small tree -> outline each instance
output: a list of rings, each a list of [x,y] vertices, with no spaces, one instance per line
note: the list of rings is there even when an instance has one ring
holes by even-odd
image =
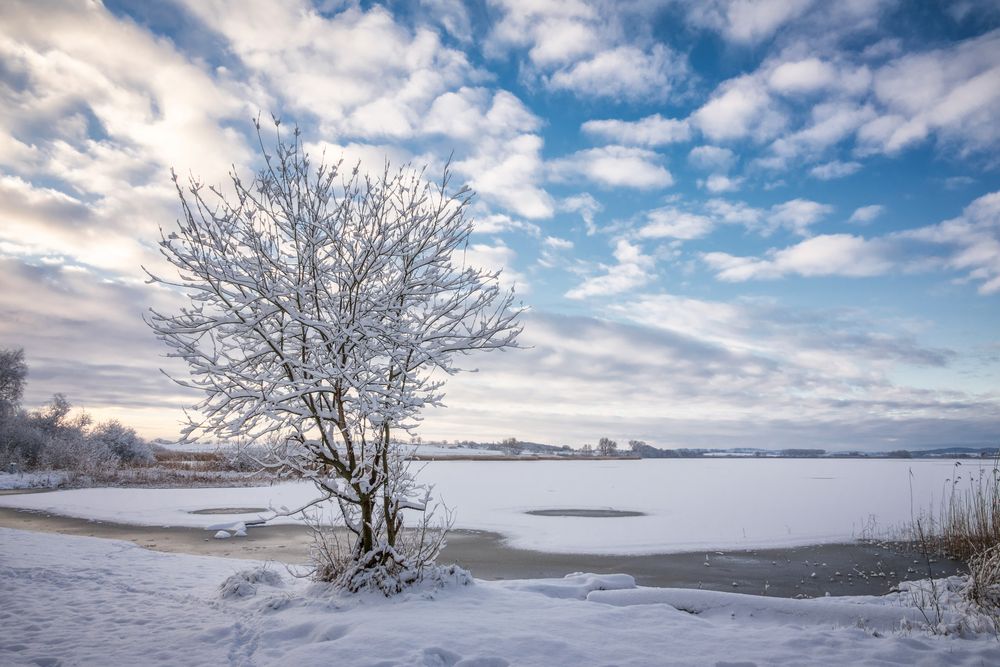
[[[606,437],[603,437],[599,439],[597,451],[600,456],[613,456],[617,455],[617,442]]]
[[[641,454],[644,449],[648,447],[647,442],[640,440],[635,440],[633,439],[628,442],[631,452],[637,454]]]
[[[184,438],[203,432],[217,437],[275,441],[276,458],[267,465],[313,480],[322,494],[313,504],[333,499],[338,505],[350,538],[346,557],[330,559],[316,574],[353,590],[374,585],[387,593],[398,590],[435,558],[441,543],[407,542],[403,534],[403,511],[412,509],[427,518],[429,489],[417,486],[395,444],[394,432],[411,433],[423,408],[442,404],[442,376],[458,372],[454,357],[476,351],[515,347],[519,329],[512,291],[500,290],[498,274],[464,264],[464,250],[472,228],[466,213],[472,195],[466,187],[453,192],[447,167],[436,186],[411,169],[389,170],[374,178],[321,160],[315,165],[304,151],[297,128],[290,143],[282,138],[276,120],[274,152],[265,151],[260,125],[256,124],[264,166],[249,184],[233,173],[231,197],[192,179],[184,188],[174,175],[182,213],[178,230],[161,236],[161,253],[180,271],[179,281],[151,275],[149,280],[180,288],[191,297],[191,306],[176,314],[153,312],[148,322],[174,355],[187,361],[192,377],[179,383],[205,392],[196,408],[204,417],[185,426]]]
[[[594,452],[593,446],[589,444],[584,444],[581,449],[581,454],[585,456],[592,456]]]
[[[513,456],[519,455],[523,450],[523,446],[514,436],[503,440],[500,444],[500,448]]]

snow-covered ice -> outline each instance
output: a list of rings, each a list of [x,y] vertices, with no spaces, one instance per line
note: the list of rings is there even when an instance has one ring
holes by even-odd
[[[218,558],[150,552],[127,542],[0,529],[0,626],[0,664],[165,665],[397,665],[483,667],[511,665],[886,665],[1000,665],[1000,645],[991,634],[967,637],[931,635],[915,627],[921,614],[901,596],[792,600],[705,591],[637,588],[628,576],[580,574],[563,579],[460,584],[423,588],[389,599],[371,595],[343,596],[289,574],[280,566]]]
[[[435,485],[435,495],[455,510],[456,527],[494,531],[505,535],[512,546],[552,552],[636,554],[798,545],[845,541],[861,537],[873,519],[880,530],[897,526],[911,519],[911,485],[914,508],[934,509],[956,473],[965,479],[993,463],[967,460],[957,467],[949,460],[920,461],[833,459],[704,460],[698,459],[625,461],[442,461],[423,464],[418,479]],[[190,514],[196,510],[216,508],[298,507],[316,495],[310,483],[288,483],[265,487],[169,489],[86,489],[0,498],[0,506],[45,510],[69,516],[144,525],[200,527],[215,530],[235,530],[239,523],[256,520],[260,514]],[[643,512],[645,516],[610,518],[535,516],[525,512],[540,509],[609,509]],[[277,522],[293,522],[295,518],[279,518]]]

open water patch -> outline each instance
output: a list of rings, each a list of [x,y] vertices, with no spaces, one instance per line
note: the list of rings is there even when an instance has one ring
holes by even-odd
[[[189,511],[190,514],[201,515],[223,515],[256,514],[263,513],[269,511],[265,508],[245,507],[222,507],[220,508],[208,508]]]
[[[572,517],[595,518],[616,518],[646,516],[645,512],[610,509],[600,509],[572,508],[570,509],[540,509],[527,511],[526,514],[537,516],[554,517]]]

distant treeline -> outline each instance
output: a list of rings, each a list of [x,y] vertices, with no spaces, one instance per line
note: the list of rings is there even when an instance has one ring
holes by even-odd
[[[857,450],[837,451],[828,451],[824,449],[804,448],[765,449],[753,448],[708,449],[704,448],[661,448],[650,445],[643,441],[634,440],[628,441],[628,449],[619,450],[616,443],[603,437],[598,447],[586,446],[582,450],[563,445],[559,446],[520,441],[512,437],[498,443],[484,443],[467,440],[450,443],[452,447],[486,450],[498,450],[508,454],[531,453],[546,455],[574,456],[628,454],[646,459],[661,458],[883,458],[905,459],[928,458],[990,458],[1000,456],[1000,447],[945,447],[922,450],[899,449],[881,452],[869,452]],[[614,446],[611,451],[600,451],[603,443]],[[449,446],[448,441],[437,443],[425,443]]]

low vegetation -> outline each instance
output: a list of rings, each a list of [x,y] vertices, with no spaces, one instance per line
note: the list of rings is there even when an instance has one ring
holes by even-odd
[[[969,568],[969,576],[962,592],[968,601],[991,622],[994,632],[1000,631],[1000,457],[994,459],[993,466],[980,468],[977,472],[965,472],[961,462],[956,462],[954,475],[948,480],[949,486],[937,517],[925,514],[914,518],[910,528],[911,538],[923,552],[929,565],[935,555],[963,560]]]

